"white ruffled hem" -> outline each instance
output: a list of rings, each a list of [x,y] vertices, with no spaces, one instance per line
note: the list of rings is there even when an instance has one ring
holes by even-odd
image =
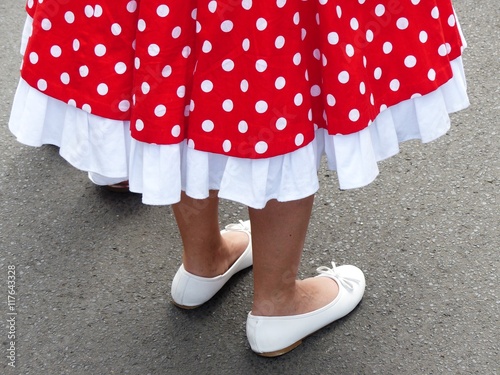
[[[209,190],[219,190],[219,197],[239,202],[254,208],[263,208],[268,200],[289,201],[303,198],[315,193],[319,187],[317,173],[322,155],[326,154],[329,168],[337,171],[340,189],[349,189],[361,187],[372,182],[378,174],[377,162],[399,153],[399,142],[414,139],[430,142],[446,133],[451,125],[448,114],[469,106],[461,58],[452,62],[454,77],[439,89],[427,95],[405,101],[382,112],[368,128],[354,134],[329,136],[323,129],[317,130],[315,140],[306,146],[292,153],[267,159],[242,159],[198,151],[188,147],[186,142],[174,145],[157,145],[144,143],[131,139],[128,122],[105,119],[91,114],[44,95],[21,80],[15,96],[9,127],[11,131],[21,143],[33,146],[48,144],[59,146],[61,156],[78,169],[89,172],[90,179],[101,186],[129,179],[130,190],[142,194],[144,203],[154,205],[164,205],[178,203],[182,189],[191,197],[201,199],[208,197]]]
[[[155,205],[171,204],[179,201],[181,189],[193,198],[202,199],[208,197],[208,190],[219,190],[219,197],[239,202],[254,208],[263,208],[268,200],[289,201],[306,197],[315,193],[319,187],[317,173],[322,155],[326,153],[329,169],[337,171],[340,189],[359,188],[372,182],[379,173],[377,162],[399,153],[399,142],[414,139],[429,142],[445,134],[451,128],[448,114],[469,106],[461,58],[452,62],[454,77],[439,89],[427,95],[405,101],[382,112],[368,128],[354,134],[329,136],[324,129],[317,130],[315,140],[308,145],[292,153],[267,159],[242,159],[198,151],[188,147],[186,143],[170,146],[147,144],[132,140],[130,160],[130,190],[143,194],[143,203]]]
[[[51,98],[28,85],[25,81],[21,79],[14,98],[9,124],[9,129],[16,137],[19,142],[31,146],[38,147],[48,143],[60,147],[60,155],[72,165],[77,168],[91,173],[97,184],[105,185],[120,182],[128,179],[128,160],[130,153],[130,145],[131,139],[128,121],[119,121],[107,119],[90,114],[84,111],[55,99]]]
[[[163,205],[179,202],[181,189],[193,198],[207,198],[209,190],[219,190],[219,196],[256,208],[263,208],[268,200],[290,201],[313,195],[319,188],[317,173],[322,155],[326,154],[329,168],[337,171],[340,189],[348,189],[362,187],[372,182],[378,174],[377,162],[399,153],[399,142],[411,139],[420,139],[424,142],[429,142],[446,133],[451,125],[448,114],[469,106],[461,57],[452,62],[454,77],[439,89],[427,95],[406,101],[383,111],[369,127],[357,133],[345,136],[339,135],[331,136],[321,129],[317,131],[315,140],[306,146],[294,152],[273,158],[253,160],[237,158],[203,152],[189,148],[185,142],[175,145],[157,145],[141,143],[131,138],[128,121],[119,121],[102,118],[88,113],[46,95],[31,87],[21,78],[14,100],[9,126],[11,131],[21,143],[33,146],[48,144],[59,146],[61,156],[76,168],[88,172],[91,180],[98,185],[114,184],[129,179],[131,192],[142,193],[144,204]],[[21,47],[23,54],[32,28],[32,19],[28,16],[26,20]]]

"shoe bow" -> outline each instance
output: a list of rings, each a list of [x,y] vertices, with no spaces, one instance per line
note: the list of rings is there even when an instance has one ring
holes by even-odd
[[[239,221],[240,222],[236,223],[229,224],[225,226],[225,230],[230,231],[228,230],[235,231],[250,231],[250,227],[248,225],[247,226],[243,220],[239,220]]]
[[[351,278],[344,275],[342,275],[337,272],[335,263],[332,260],[332,269],[326,266],[322,266],[317,268],[317,272],[328,277],[333,278],[345,287],[348,291],[353,291],[355,287],[355,284],[359,284],[359,280],[355,278]]]

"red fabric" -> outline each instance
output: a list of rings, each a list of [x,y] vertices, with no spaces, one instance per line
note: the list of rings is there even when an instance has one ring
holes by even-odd
[[[382,110],[404,100],[431,92],[451,78],[450,61],[460,55],[462,46],[450,0],[329,0],[308,1],[296,0],[220,0],[216,1],[182,0],[104,0],[59,2],[60,10],[49,15],[41,12],[51,1],[45,0],[34,12],[34,36],[30,39],[22,71],[23,78],[49,95],[104,117],[121,120],[131,118],[131,135],[139,141],[161,144],[175,144],[187,138],[190,146],[199,150],[246,158],[270,157],[290,152],[309,143],[314,137],[314,130],[319,127],[327,128],[330,134],[349,134],[366,128]],[[89,73],[82,78],[82,66],[87,66]],[[68,24],[68,12],[72,12],[75,20]],[[129,112],[132,92],[136,102]],[[119,35],[112,34],[119,24],[121,31]],[[79,48],[75,51],[75,40],[79,40]],[[36,52],[36,63],[30,61]]]
[[[36,9],[38,2],[35,0],[27,0],[25,8],[28,15],[32,18],[34,17],[36,10]]]
[[[125,0],[116,0],[112,1],[48,0],[38,3],[34,0],[36,8],[33,14],[33,34],[28,43],[24,58],[21,75],[31,86],[54,98],[58,99],[99,116],[117,120],[128,120],[130,116],[134,51],[133,46],[136,31],[137,17],[136,3]]]

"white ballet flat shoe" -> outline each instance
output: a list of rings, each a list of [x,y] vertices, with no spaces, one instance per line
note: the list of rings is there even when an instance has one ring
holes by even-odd
[[[302,341],[306,337],[318,330],[350,313],[361,301],[365,288],[365,279],[362,271],[355,266],[345,265],[338,267],[332,262],[333,268],[320,267],[316,270],[321,274],[316,277],[328,277],[336,281],[339,287],[339,292],[337,297],[327,305],[317,310],[303,314],[288,316],[254,316],[249,312],[246,327],[247,337],[253,351],[260,355],[268,357],[275,357],[286,353],[297,347]]]
[[[202,277],[194,275],[185,270],[182,264],[173,279],[171,290],[171,295],[173,303],[179,307],[189,309],[198,307],[212,298],[226,283],[233,275],[242,270],[251,266],[253,262],[251,236],[250,221],[240,221],[240,223],[227,225],[221,234],[231,231],[239,231],[247,233],[249,240],[249,244],[242,254],[224,274],[211,278]]]

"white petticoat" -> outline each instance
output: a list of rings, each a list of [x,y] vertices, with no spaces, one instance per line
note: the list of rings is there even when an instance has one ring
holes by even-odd
[[[113,184],[128,179],[131,191],[141,193],[143,202],[152,205],[165,205],[179,202],[181,189],[193,198],[202,199],[207,197],[209,190],[219,190],[219,196],[255,208],[263,208],[268,200],[289,201],[306,197],[315,193],[319,187],[317,173],[322,155],[326,154],[329,169],[337,170],[340,189],[359,188],[372,182],[379,173],[377,162],[399,153],[399,142],[414,139],[429,142],[445,134],[450,128],[449,114],[469,106],[463,69],[462,58],[452,61],[453,78],[437,90],[427,95],[411,99],[384,110],[368,128],[354,134],[329,136],[324,130],[318,130],[314,141],[297,151],[284,155],[266,159],[243,159],[198,151],[188,147],[186,141],[176,145],[158,145],[142,143],[130,138],[129,121],[117,121],[96,116],[52,98],[31,87],[21,78],[14,100],[9,127],[19,142],[32,146],[51,144],[59,146],[61,156],[78,169],[89,172],[89,176],[94,183],[101,185]]]

